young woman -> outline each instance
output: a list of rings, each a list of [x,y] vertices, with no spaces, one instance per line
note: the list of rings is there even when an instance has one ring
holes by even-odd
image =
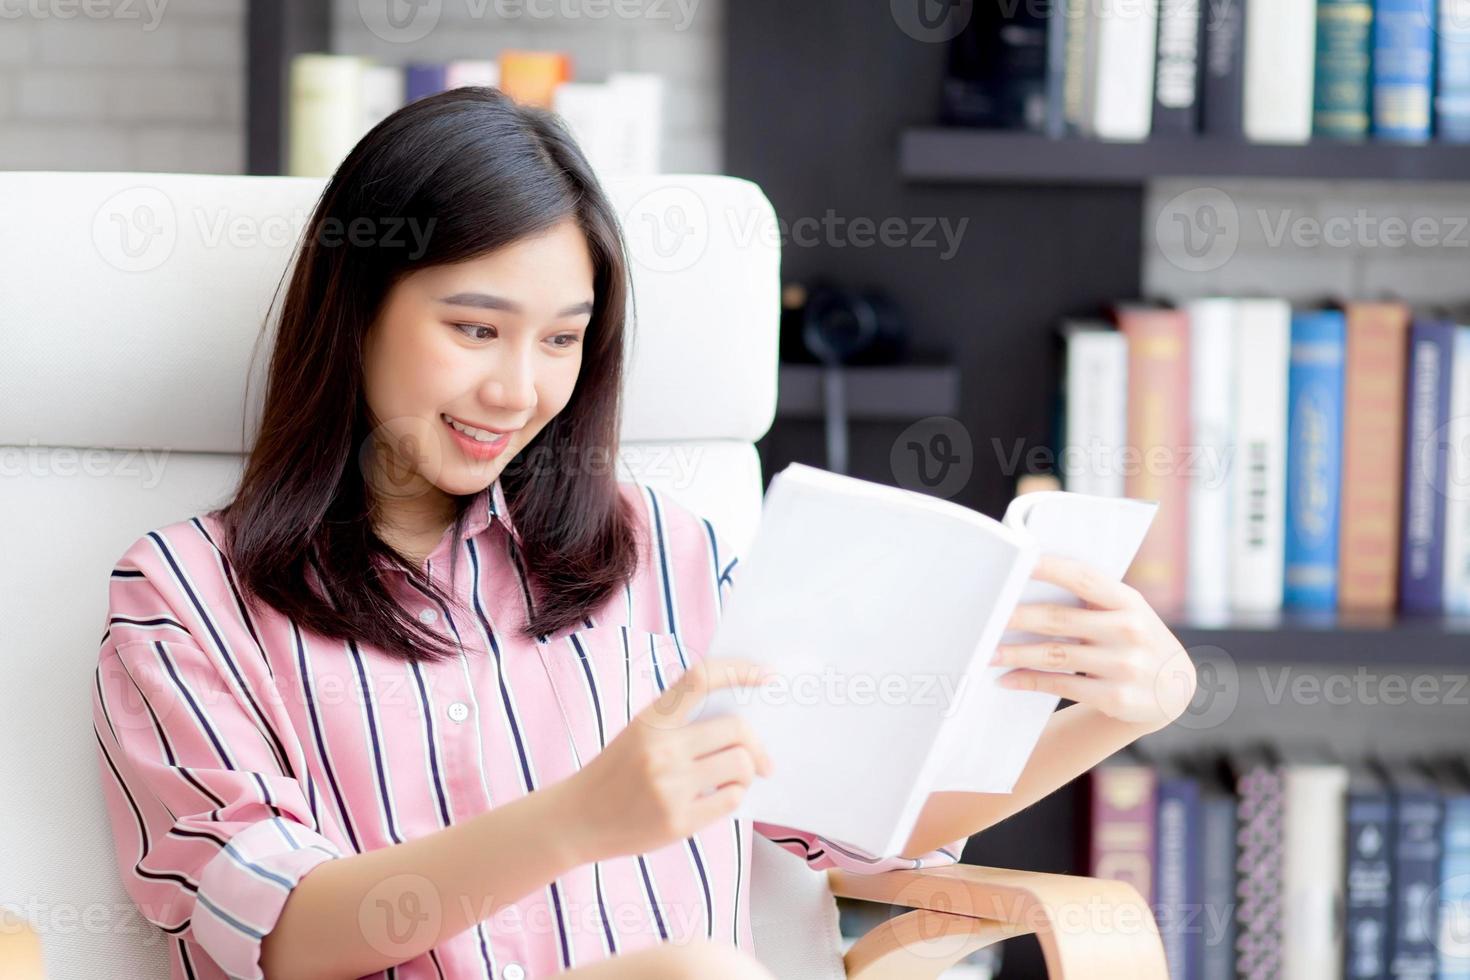
[[[754,734],[736,720],[696,717],[706,690],[762,682],[752,662],[702,657],[736,574],[737,558],[717,528],[661,491],[615,479],[629,272],[616,216],[579,150],[553,115],[513,104],[493,88],[461,88],[410,104],[375,127],[340,165],[314,211],[291,275],[271,355],[262,426],[229,505],[144,534],[116,562],[93,702],[100,766],[124,884],[144,915],[169,937],[172,978],[262,977],[532,978],[770,977],[752,956],[748,904],[751,833],[774,839],[818,868],[864,872],[955,863],[968,835],[1030,803],[1133,739],[1170,721],[1184,705],[1154,696],[1153,678],[1183,651],[1134,592],[1057,562],[1038,570],[1103,608],[1018,611],[1017,626],[1085,639],[1084,644],[1009,651],[1015,666],[1070,666],[1088,677],[1022,669],[1011,675],[1083,702],[1060,711],[1012,796],[934,795],[902,855],[869,856],[809,834],[731,816],[746,788],[773,765]]]

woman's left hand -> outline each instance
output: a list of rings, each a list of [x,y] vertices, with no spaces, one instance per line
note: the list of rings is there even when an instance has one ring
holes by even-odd
[[[1187,651],[1135,588],[1108,578],[1087,563],[1053,556],[1041,556],[1031,577],[1063,587],[1083,600],[1085,608],[1046,603],[1018,604],[1006,627],[1051,637],[1076,638],[1076,643],[1062,639],[1031,643],[998,645],[992,665],[1017,668],[1000,676],[1001,686],[1050,693],[1091,706],[1113,718],[1152,731],[1168,726],[1186,710],[1197,687],[1195,669]]]

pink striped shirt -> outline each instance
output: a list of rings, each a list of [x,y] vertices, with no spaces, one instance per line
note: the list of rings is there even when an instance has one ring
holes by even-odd
[[[324,639],[267,610],[247,613],[235,576],[221,553],[218,521],[203,515],[149,532],[127,549],[111,572],[109,617],[99,656],[93,703],[99,762],[122,881],[144,916],[170,936],[171,978],[261,977],[260,946],[300,877],[321,862],[420,837],[570,776],[612,739],[635,714],[703,654],[735,577],[737,556],[711,522],[642,482],[618,485],[637,504],[645,559],[625,587],[578,628],[540,643],[517,635],[527,610],[517,537],[498,481],[479,496],[460,539],[448,531],[424,564],[433,581],[449,589],[449,564],[457,563],[453,592],[468,613],[437,603],[398,573],[389,582],[406,608],[459,644],[461,656],[440,664],[406,664],[369,647]],[[583,865],[540,887],[424,954],[378,974],[403,980],[543,977],[657,943],[706,937],[752,949],[748,910],[751,833],[760,833],[805,858],[813,869],[840,867],[861,873],[955,863],[964,838],[915,860],[865,855],[830,840],[778,826],[728,817],[654,851]],[[432,910],[402,909],[409,919]]]

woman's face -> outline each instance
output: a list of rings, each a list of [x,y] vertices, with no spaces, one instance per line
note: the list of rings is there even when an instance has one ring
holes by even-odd
[[[426,267],[403,278],[391,290],[364,343],[366,399],[381,425],[374,433],[379,450],[370,477],[380,499],[415,500],[436,514],[446,495],[468,495],[491,485],[505,467],[570,400],[578,377],[594,293],[594,268],[583,233],[570,218],[548,231],[463,263]],[[502,450],[491,455],[480,442],[458,435],[445,416],[476,429],[510,430]]]

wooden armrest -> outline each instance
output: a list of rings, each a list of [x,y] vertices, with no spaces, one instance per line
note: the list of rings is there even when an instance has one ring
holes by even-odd
[[[857,940],[845,957],[850,980],[929,980],[980,948],[1016,935],[1036,934],[1052,980],[1169,980],[1156,919],[1136,888],[1122,881],[955,864],[919,870],[896,870],[870,876],[828,869],[829,885],[834,896],[907,907],[917,911],[896,917]]]
[[[0,976],[10,980],[41,980],[45,978],[40,940],[30,923],[7,910],[0,908]]]

